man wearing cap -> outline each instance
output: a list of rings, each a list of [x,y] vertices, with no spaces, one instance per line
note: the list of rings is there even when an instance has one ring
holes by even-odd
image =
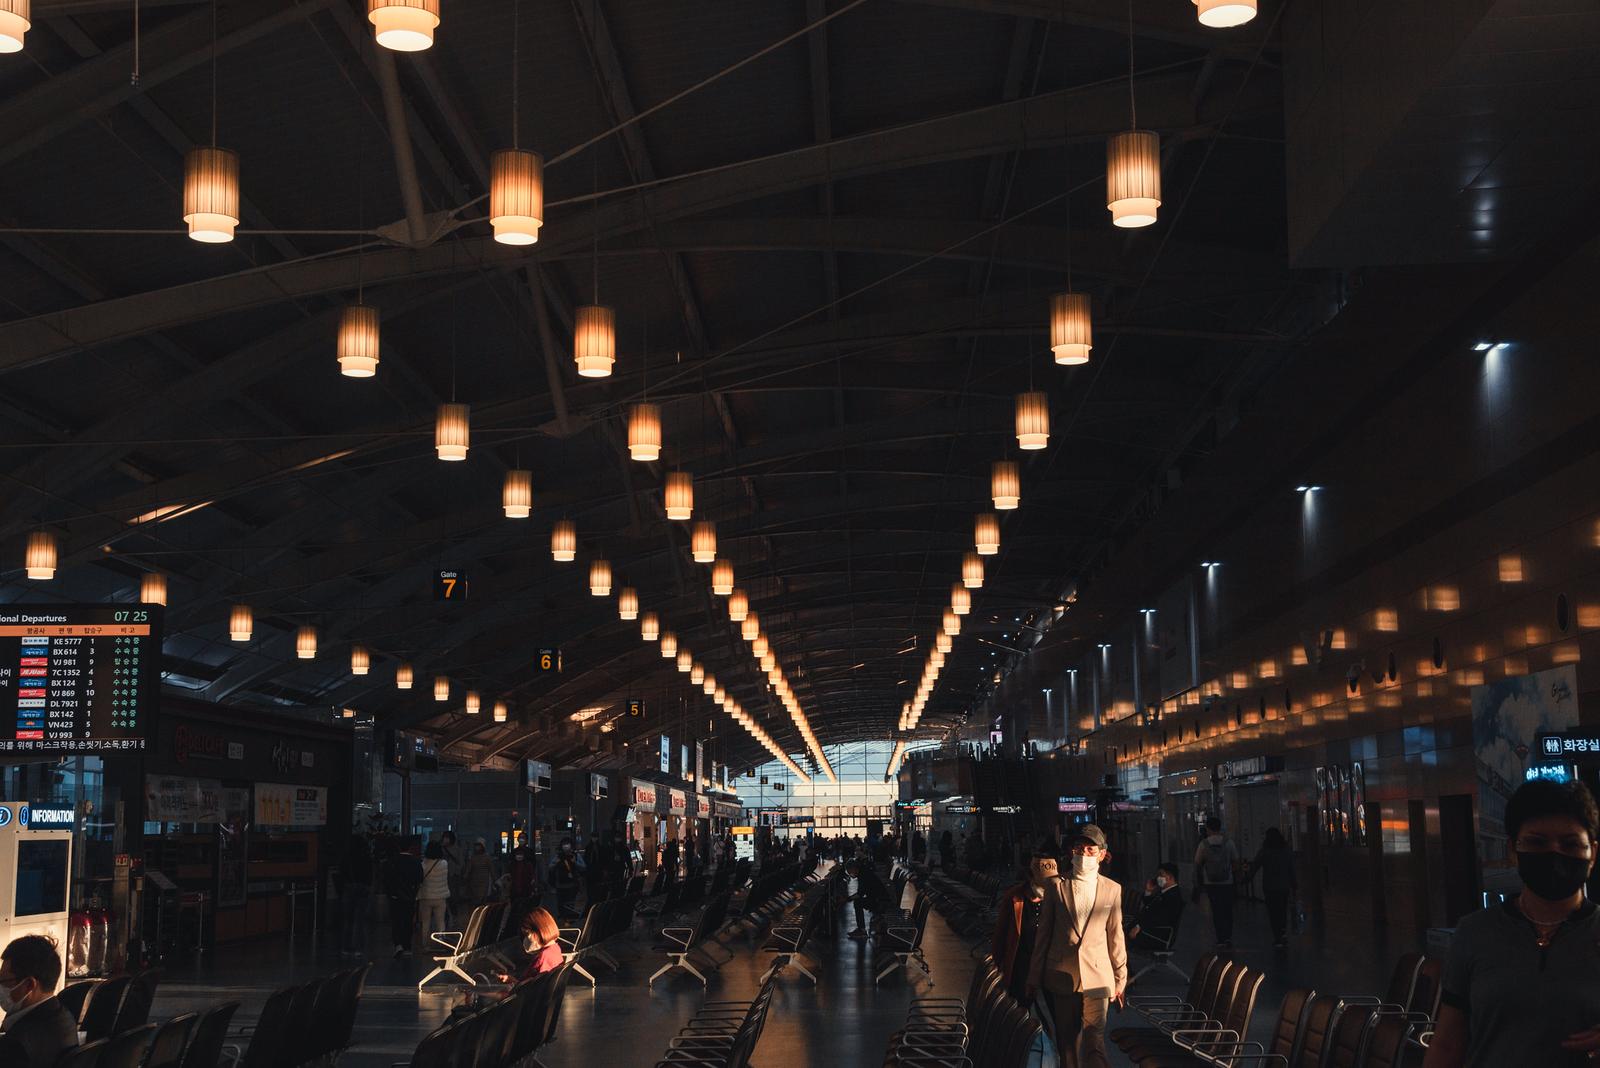
[[[1029,996],[1042,995],[1055,1022],[1055,1043],[1064,1066],[1107,1068],[1105,1029],[1110,1001],[1122,1004],[1127,978],[1127,956],[1121,920],[1121,886],[1098,872],[1100,866],[1109,856],[1103,831],[1093,824],[1076,829],[1069,842],[1071,865],[1064,877],[1046,884],[1026,992]]]

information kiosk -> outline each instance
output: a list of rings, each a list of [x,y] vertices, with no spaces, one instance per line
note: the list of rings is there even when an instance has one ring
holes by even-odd
[[[0,803],[0,948],[21,936],[39,934],[53,938],[65,960],[68,937],[69,880],[74,817],[71,806],[32,806],[26,802]]]

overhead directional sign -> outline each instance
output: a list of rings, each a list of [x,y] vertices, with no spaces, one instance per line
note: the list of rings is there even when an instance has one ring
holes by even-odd
[[[440,568],[434,574],[433,587],[435,601],[466,601],[469,591],[469,580],[466,571],[456,568]]]
[[[543,647],[538,650],[535,662],[536,669],[540,672],[554,672],[558,673],[562,670],[561,663],[561,650],[557,647]]]
[[[626,713],[629,717],[638,718],[643,718],[646,714],[646,705],[644,700],[640,698],[628,698],[626,701]]]

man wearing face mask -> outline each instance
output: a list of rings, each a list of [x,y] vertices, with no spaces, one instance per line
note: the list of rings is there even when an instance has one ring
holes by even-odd
[[[1507,840],[1524,888],[1522,894],[1462,919],[1453,940],[1442,981],[1442,1008],[1424,1063],[1425,1068],[1494,1068],[1505,1065],[1573,1066],[1600,1063],[1600,914],[1583,889],[1594,867],[1600,818],[1594,798],[1583,784],[1535,780],[1521,785],[1507,803],[1504,818]]]
[[[1183,910],[1184,903],[1179,883],[1177,865],[1163,862],[1158,868],[1154,879],[1147,884],[1138,915],[1128,934],[1131,947],[1148,951],[1166,950],[1170,946]]]
[[[0,1012],[5,1013],[0,1025],[0,1064],[8,1068],[52,1068],[65,1052],[79,1045],[76,1020],[53,994],[63,966],[55,942],[45,936],[31,935],[14,939],[0,954]]]
[[[1108,1068],[1104,1033],[1111,1001],[1121,1006],[1128,977],[1126,949],[1121,918],[1121,886],[1098,871],[1109,858],[1104,831],[1092,824],[1077,828],[1070,840],[1071,869],[1068,876],[1047,884],[1041,906],[1038,934],[1029,972],[1026,996],[1042,995],[1053,1019],[1055,1042],[1063,1067]]]
[[[1031,859],[1025,880],[1010,889],[997,903],[997,919],[991,942],[992,955],[997,967],[1006,978],[1007,990],[1024,1006],[1030,1005],[1033,999],[1027,997],[1026,989],[1037,938],[1038,924],[1047,886],[1058,879],[1058,866],[1055,857],[1037,853]]]

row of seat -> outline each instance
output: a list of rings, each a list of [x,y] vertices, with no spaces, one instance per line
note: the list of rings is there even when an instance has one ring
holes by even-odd
[[[912,881],[919,891],[931,897],[934,906],[945,919],[950,928],[963,938],[975,937],[992,929],[996,899],[1003,887],[999,879],[987,873],[965,868],[945,869],[937,872],[924,867],[913,870]]]
[[[77,1018],[79,1031],[85,1036],[81,1045],[63,1055],[59,1063],[70,1068],[217,1068],[229,1023],[239,1003],[231,1001],[204,1012],[181,1014],[159,1025],[147,1022],[160,974],[153,969],[144,972],[70,984],[57,995],[62,1006]]]
[[[883,1062],[887,1068],[1026,1068],[1043,1031],[1035,1018],[1007,992],[1005,981],[990,955],[985,954],[975,969],[966,999],[925,997],[912,1000],[905,1027],[892,1035]]]
[[[766,982],[786,965],[792,964],[816,986],[819,982],[814,963],[805,956],[805,950],[813,937],[828,921],[837,886],[845,877],[843,866],[835,866],[827,875],[807,886],[798,904],[786,915],[773,922],[760,951],[773,954],[772,963],[762,976],[762,983]]]
[[[518,983],[500,997],[488,997],[477,1009],[457,1015],[422,1039],[408,1061],[394,1063],[396,1068],[508,1068],[537,1063],[536,1052],[555,1039],[571,965],[566,964]]]
[[[873,966],[875,985],[901,968],[909,972],[913,963],[920,968],[929,985],[933,985],[930,968],[923,953],[923,943],[927,921],[934,900],[930,895],[919,891],[908,917],[904,922],[886,922],[878,934]]]
[[[691,924],[684,926],[666,925],[660,931],[663,940],[656,948],[663,950],[668,959],[647,981],[647,986],[652,988],[655,980],[676,969],[680,968],[697,977],[705,988],[709,979],[696,965],[714,970],[726,962],[715,958],[709,950],[727,920],[731,895],[725,891],[714,896]]]
[[[778,968],[765,974],[756,996],[749,1003],[733,1001],[708,1002],[670,1042],[655,1068],[692,1065],[702,1068],[747,1068],[765,1025],[774,991],[773,977]]]
[[[78,1030],[85,1035],[87,1041],[95,1041],[138,1028],[147,1023],[160,977],[159,969],[150,969],[133,974],[116,975],[103,979],[84,980],[69,984],[57,995],[62,1006],[78,1020]]]
[[[620,897],[601,900],[589,906],[579,928],[560,928],[560,938],[565,956],[572,964],[574,970],[594,987],[598,982],[591,968],[598,963],[614,971],[621,967],[619,963],[605,948],[606,941],[630,931],[641,894],[636,891]]]
[[[292,1068],[329,1062],[349,1047],[360,1000],[371,963],[298,985],[281,988],[268,996],[256,1024],[229,1037],[236,1043],[223,1049],[232,1054],[235,1068]]]
[[[433,954],[434,966],[417,984],[419,990],[431,980],[448,972],[475,986],[479,980],[468,969],[468,964],[475,957],[488,954],[493,947],[516,931],[507,932],[505,928],[510,923],[512,911],[508,902],[492,902],[474,907],[461,931],[442,931],[431,933],[431,940],[446,952]]]
[[[1221,1051],[1236,1055],[1250,1029],[1257,998],[1265,973],[1210,953],[1198,965],[1188,993],[1182,999],[1168,994],[1129,998],[1129,1004],[1146,1020],[1144,1025],[1115,1028],[1108,1037],[1140,1068],[1182,1068],[1206,1062]]]

